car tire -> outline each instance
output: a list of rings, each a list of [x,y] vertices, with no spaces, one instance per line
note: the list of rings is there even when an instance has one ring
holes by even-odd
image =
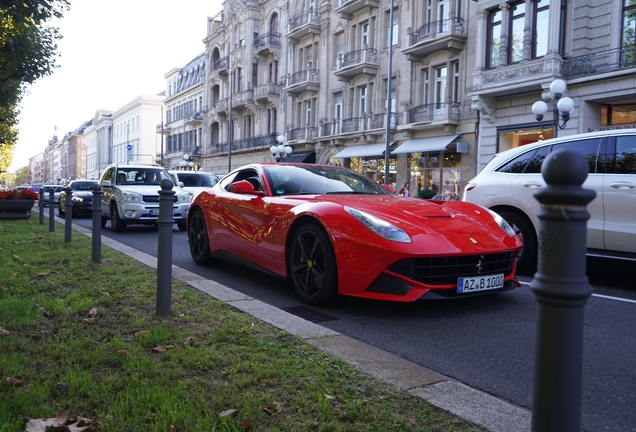
[[[124,221],[120,218],[118,214],[117,206],[114,202],[111,206],[111,228],[113,232],[121,232],[125,231],[126,227],[126,225]]]
[[[178,221],[177,226],[180,231],[186,231],[187,227],[186,226],[186,222],[179,222]]]
[[[337,264],[332,244],[324,229],[316,223],[309,223],[300,227],[294,235],[288,255],[288,272],[289,278],[297,294],[305,303],[313,305],[325,305],[334,301],[337,294]]]
[[[218,260],[213,259],[210,253],[209,236],[204,215],[201,209],[195,209],[190,218],[188,226],[188,240],[191,256],[194,262],[199,265],[206,265],[221,262]]]
[[[517,272],[522,273],[532,273],[536,271],[538,243],[537,237],[531,222],[526,218],[514,212],[506,211],[500,211],[499,215],[510,224],[524,245],[517,258]]]

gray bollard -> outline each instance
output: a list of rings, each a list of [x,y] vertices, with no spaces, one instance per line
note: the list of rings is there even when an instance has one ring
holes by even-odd
[[[100,184],[95,184],[92,188],[93,192],[92,203],[92,261],[95,263],[100,263],[101,259],[101,234],[102,222],[101,224],[102,216],[101,212],[102,210],[102,188]]]
[[[55,225],[54,210],[54,192],[52,188],[49,193],[49,232],[54,232]]]
[[[39,224],[42,225],[44,224],[44,193],[43,189],[40,189],[39,192],[38,204],[39,210]]]
[[[68,187],[64,188],[65,194],[65,201],[64,205],[65,211],[65,242],[71,242],[72,230],[72,210],[73,206],[72,199],[72,188]],[[58,205],[62,205],[61,201]]]
[[[171,311],[171,291],[172,269],[172,232],[175,221],[173,216],[174,210],[174,197],[176,191],[172,190],[174,183],[169,179],[163,179],[160,184],[161,188],[160,192],[158,224],[159,228],[158,237],[157,285],[157,302],[156,311],[157,315],[164,316],[170,315]]]
[[[559,150],[549,155],[542,164],[542,171],[547,187],[533,194],[542,206],[538,216],[540,220],[539,239],[538,270],[530,286],[537,300],[537,325],[532,416],[532,432],[575,432],[580,430],[584,307],[593,290],[586,277],[586,223],[590,216],[586,207],[596,196],[596,191],[581,188],[588,174],[589,166],[585,156],[573,150]]]

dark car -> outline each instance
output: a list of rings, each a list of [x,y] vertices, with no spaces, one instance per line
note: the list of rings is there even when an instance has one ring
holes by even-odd
[[[90,216],[92,215],[93,193],[92,193],[94,184],[95,185],[99,183],[93,180],[74,180],[68,185],[72,190],[72,217],[84,215]],[[62,190],[59,197],[59,202],[58,211],[60,216],[65,216],[66,206],[66,191]]]

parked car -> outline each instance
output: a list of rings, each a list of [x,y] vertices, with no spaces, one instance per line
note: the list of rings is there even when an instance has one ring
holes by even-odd
[[[93,194],[93,186],[99,183],[94,180],[72,180],[67,187],[70,187],[72,191],[72,217],[84,215],[87,216],[92,216]],[[64,188],[60,194],[59,201],[58,212],[60,216],[65,216],[66,212],[66,191]]]
[[[528,272],[534,271],[537,260],[539,221],[537,214],[541,206],[532,194],[538,189],[547,186],[541,174],[541,163],[549,153],[561,149],[573,149],[583,154],[589,162],[589,174],[582,187],[596,191],[597,196],[587,207],[591,217],[587,223],[587,239],[588,255],[614,257],[636,260],[636,220],[633,215],[636,204],[636,129],[624,129],[588,133],[561,137],[521,146],[497,154],[476,177],[469,181],[465,188],[463,200],[481,205],[497,212],[515,229],[524,245],[517,262],[519,271]]]
[[[380,184],[352,170],[335,166],[295,163],[264,163],[250,165],[234,170],[213,187],[196,194],[188,213],[188,239],[192,259],[198,264],[219,263],[226,259],[236,260],[288,279],[303,302],[311,304],[330,303],[338,294],[373,299],[408,302],[423,298],[460,297],[510,290],[520,285],[515,278],[515,259],[522,245],[508,224],[498,215],[479,206],[459,201],[434,201],[394,196]]]
[[[197,171],[175,170],[169,170],[170,175],[174,178],[175,183],[190,193],[191,197],[201,190],[207,189],[215,185],[220,180],[215,174],[207,172]]]
[[[110,219],[112,231],[119,232],[125,231],[127,225],[134,224],[157,225],[159,213],[159,198],[160,182],[165,179],[170,179],[174,184],[174,181],[166,169],[156,165],[122,165],[114,164],[107,167],[102,174],[99,181],[103,189],[102,202],[102,227]],[[186,216],[190,201],[190,196],[188,192],[175,185],[173,213],[174,220],[180,230],[186,230]]]
[[[58,185],[44,185],[40,188],[40,192],[43,193],[43,201],[46,208],[50,203],[50,192],[53,191],[54,195],[53,201],[53,205],[56,206],[59,204],[59,197],[62,190],[64,186]]]

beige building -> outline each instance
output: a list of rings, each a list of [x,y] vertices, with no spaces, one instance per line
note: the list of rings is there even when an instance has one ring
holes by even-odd
[[[475,43],[469,51],[474,68],[469,93],[473,108],[479,112],[479,136],[478,169],[483,167],[496,152],[552,137],[586,132],[600,128],[636,126],[636,61],[634,55],[636,3],[630,0],[597,0],[581,1],[533,0],[510,2],[491,0],[470,2],[469,14],[477,18],[470,23],[469,30]],[[572,98],[574,108],[567,123],[560,114],[556,122],[553,115],[554,95],[549,88],[554,79],[562,79],[568,86],[561,96]],[[532,111],[533,104],[543,98],[549,107],[540,124]]]
[[[284,160],[305,160],[349,166],[383,183],[387,170],[390,184],[410,183],[412,192],[428,187],[457,198],[463,181],[474,173],[476,112],[471,109],[465,88],[466,70],[473,70],[466,65],[467,25],[463,12],[468,10],[468,0],[418,2],[377,0],[298,1],[289,3],[271,0],[263,2],[227,0],[220,14],[209,20],[206,48],[208,67],[206,86],[211,107],[204,118],[208,134],[203,163],[205,168],[220,174],[249,162],[274,160],[269,147],[278,144],[277,136],[282,135],[294,152]],[[389,149],[389,168],[385,168],[387,145]],[[394,4],[392,26],[390,9]]]

